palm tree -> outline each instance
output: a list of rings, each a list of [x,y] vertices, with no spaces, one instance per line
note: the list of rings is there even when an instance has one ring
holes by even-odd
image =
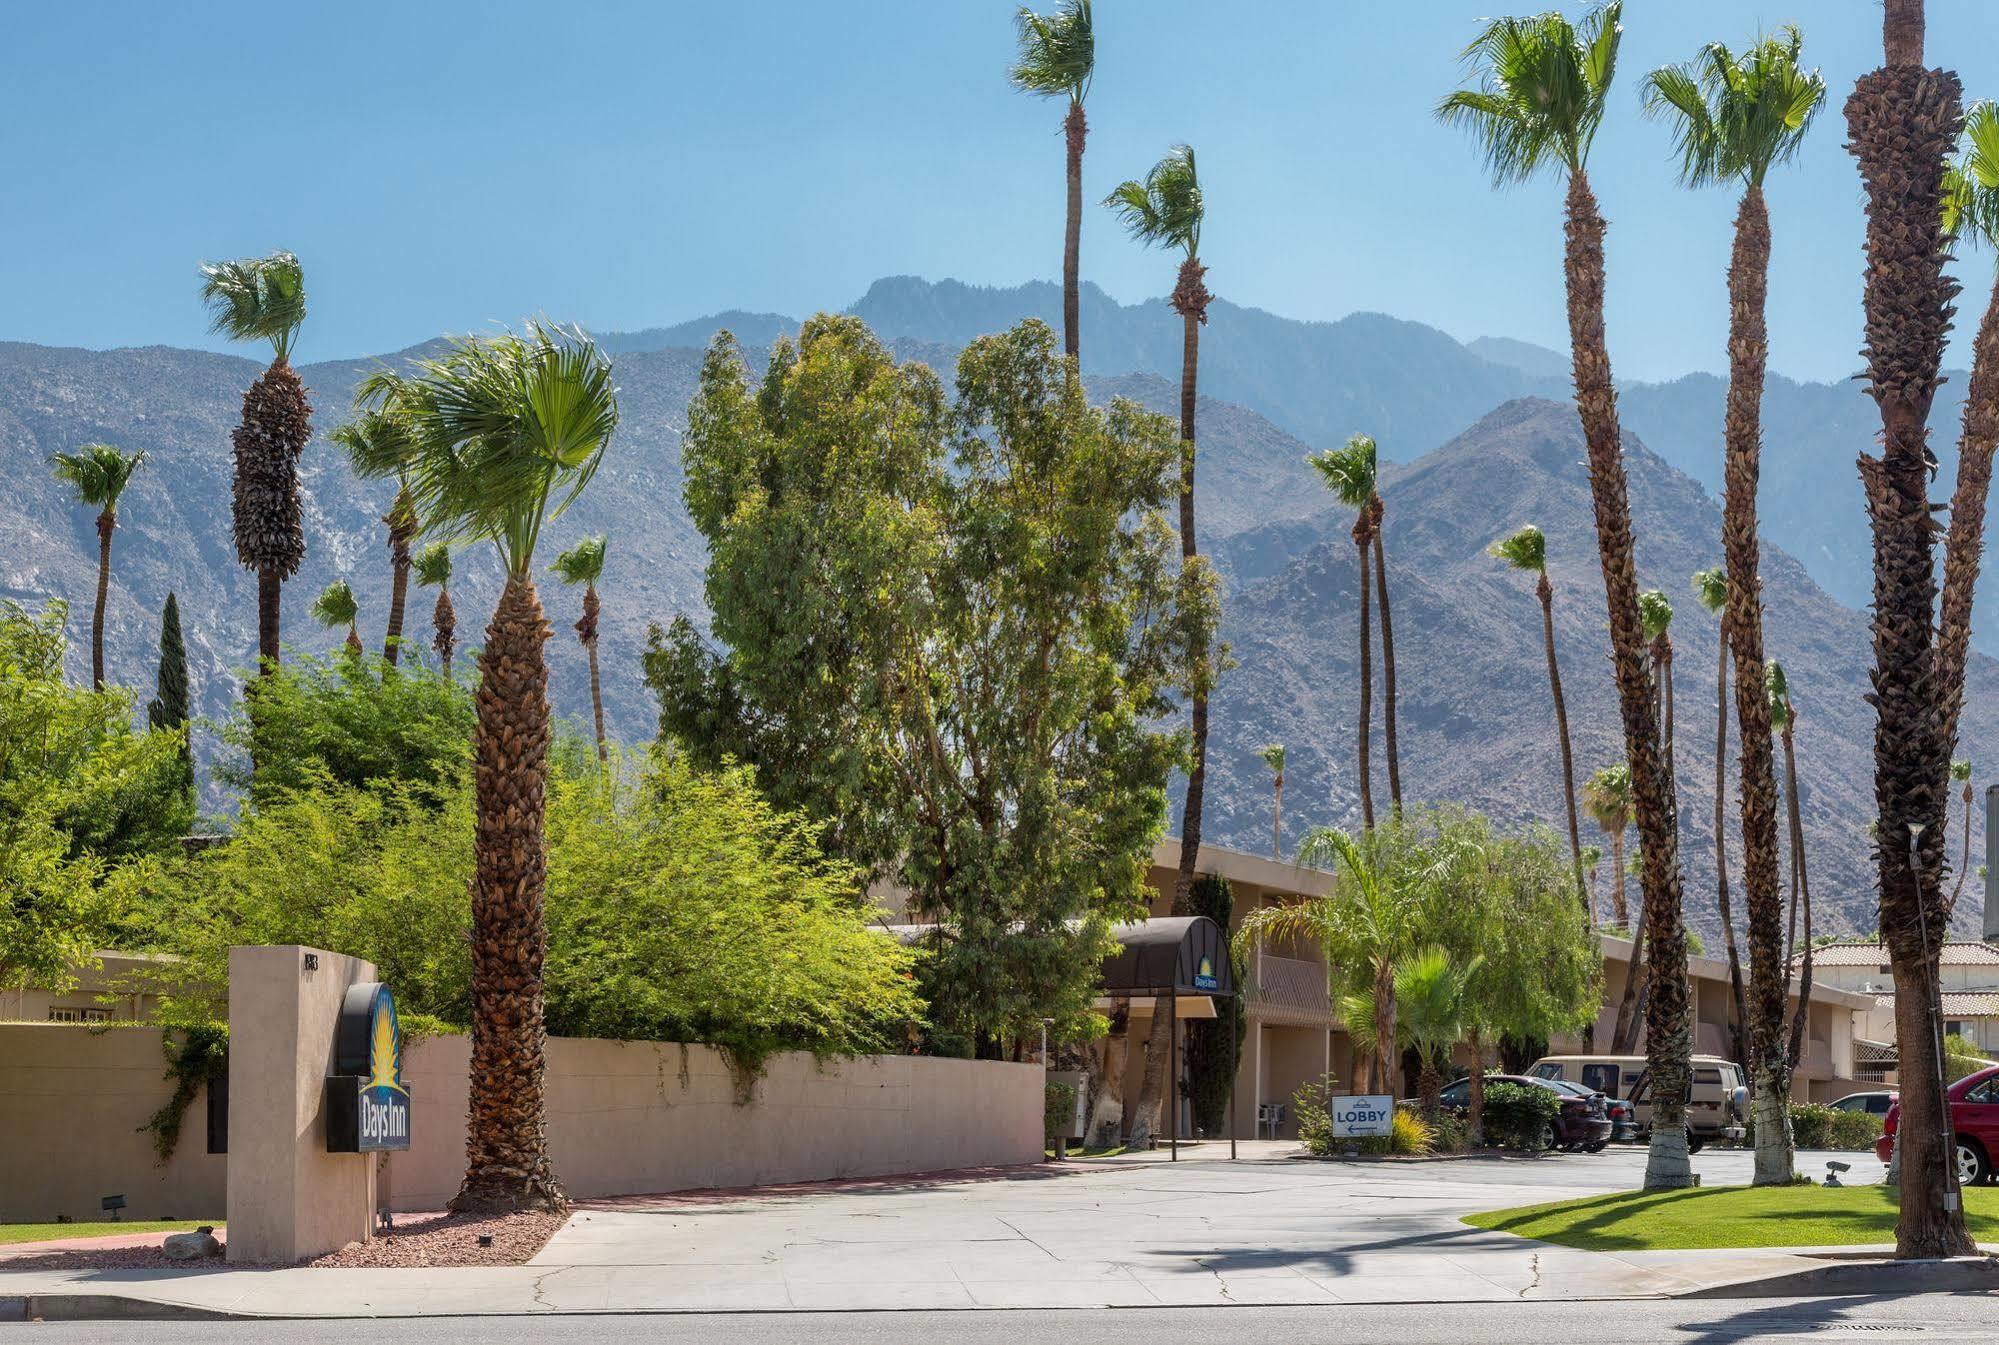
[[[1443,947],[1429,946],[1404,957],[1396,967],[1395,980],[1401,1040],[1418,1053],[1418,1094],[1424,1120],[1434,1122],[1438,1113],[1441,1080],[1437,1062],[1466,1037],[1470,1022],[1467,988],[1483,959],[1475,955],[1466,965],[1455,965]],[[1482,1074],[1483,1063],[1475,1060],[1474,1071]]]
[[[1511,568],[1536,574],[1536,594],[1542,610],[1544,645],[1558,731],[1563,778],[1563,798],[1579,899],[1590,912],[1593,925],[1596,918],[1593,884],[1586,896],[1583,878],[1583,848],[1580,841],[1572,745],[1556,650],[1552,612],[1553,591],[1546,564],[1546,541],[1541,529],[1530,523],[1488,547],[1488,554],[1507,563]]]
[[[583,584],[585,588],[582,613],[574,628],[587,656],[589,669],[596,741],[600,763],[607,762],[607,747],[598,657],[599,623],[600,608],[596,585],[602,575],[606,550],[606,537],[597,536],[584,539],[559,555],[551,568],[565,585]]]
[[[1874,570],[1872,703],[1876,706],[1875,776],[1879,839],[1875,848],[1882,931],[1896,985],[1901,1088],[1899,1257],[1938,1257],[1972,1252],[1958,1193],[1947,1101],[1939,1084],[1941,1054],[1928,1024],[1940,997],[1937,960],[1948,770],[1952,749],[1944,688],[1935,675],[1934,526],[1928,503],[1928,423],[1957,287],[1944,273],[1943,170],[1961,125],[1961,90],[1955,75],[1923,67],[1923,0],[1884,0],[1883,66],[1860,77],[1846,104],[1849,149],[1855,154],[1866,195],[1868,261],[1864,297],[1868,389],[1882,416],[1881,452],[1862,454],[1859,465],[1873,534]],[[1978,536],[1949,540],[1976,548]]]
[[[273,361],[245,393],[240,424],[232,436],[234,459],[233,514],[234,540],[239,563],[257,574],[260,670],[268,674],[280,659],[282,583],[294,574],[306,554],[297,471],[300,456],[310,438],[311,408],[303,385],[289,363],[293,342],[307,312],[301,265],[289,251],[265,257],[202,265],[204,300],[211,312],[211,329],[237,340],[266,340],[273,346]]]
[[[1729,717],[1728,682],[1731,648],[1728,606],[1728,582],[1725,569],[1719,566],[1697,572],[1692,578],[1693,589],[1702,605],[1719,620],[1717,675],[1717,725],[1714,786],[1714,833],[1717,882],[1717,906],[1730,974],[1734,1018],[1732,1028],[1732,1058],[1745,1065],[1748,1059],[1747,1038],[1749,1020],[1737,941],[1734,930],[1728,875],[1726,838],[1727,822],[1726,789],[1727,734]]]
[[[1582,847],[1580,861],[1587,874],[1588,906],[1592,914],[1592,924],[1595,923],[1593,913],[1596,907],[1598,876],[1599,868],[1604,857],[1604,852],[1601,846],[1593,844]]]
[[[1970,761],[1959,759],[1952,762],[1950,770],[1951,779],[1961,785],[1961,795],[1964,809],[1962,831],[1962,853],[1957,878],[1949,904],[1953,909],[1961,896],[1970,867],[1969,857],[1971,844],[1973,790],[1971,782],[1972,770]]]
[[[1684,1113],[1689,1086],[1691,1041],[1673,778],[1661,753],[1644,653],[1629,504],[1614,384],[1604,331],[1604,224],[1586,174],[1587,157],[1604,114],[1620,37],[1621,0],[1610,0],[1573,25],[1559,12],[1490,21],[1463,54],[1480,78],[1478,88],[1457,90],[1441,102],[1438,115],[1474,133],[1497,185],[1531,179],[1547,169],[1567,175],[1565,267],[1576,401],[1586,443],[1621,714],[1633,784],[1633,810],[1643,852],[1644,905],[1655,966],[1647,1022],[1655,1104],[1646,1189],[1681,1188],[1693,1180],[1685,1149]]]
[[[1630,921],[1625,892],[1625,833],[1630,824],[1632,805],[1632,785],[1629,766],[1620,762],[1598,769],[1583,787],[1583,804],[1593,821],[1609,836],[1611,855],[1610,862],[1614,881],[1612,889],[1612,924],[1624,931],[1630,932]]]
[[[1788,1117],[1789,1076],[1780,1038],[1790,968],[1779,962],[1778,852],[1772,739],[1767,700],[1758,684],[1764,659],[1757,503],[1760,469],[1760,408],[1767,366],[1766,297],[1771,235],[1763,188],[1769,169],[1794,157],[1825,95],[1824,79],[1801,65],[1802,36],[1789,25],[1738,54],[1719,42],[1711,44],[1690,65],[1662,67],[1646,79],[1646,111],[1671,117],[1680,156],[1680,177],[1688,187],[1729,184],[1742,188],[1728,278],[1730,374],[1725,413],[1724,547],[1727,576],[1729,644],[1736,664],[1745,888],[1751,967],[1744,1025],[1759,1106],[1755,1182],[1782,1185],[1793,1179]]]
[[[388,620],[383,655],[392,667],[398,662],[404,624],[408,583],[412,566],[412,543],[420,528],[404,474],[396,471],[397,492],[384,518],[392,564],[392,586]],[[368,439],[406,435],[406,428],[387,412],[364,410],[355,420],[336,428],[330,436],[345,452],[358,475],[368,478],[370,465],[398,461],[401,455],[394,444],[369,444]]]
[[[1372,710],[1372,659],[1370,647],[1370,556],[1378,524],[1374,508],[1377,461],[1376,444],[1369,436],[1356,434],[1340,449],[1327,449],[1306,459],[1343,505],[1356,510],[1351,535],[1356,547],[1359,584],[1358,623],[1359,707],[1357,716],[1358,784],[1365,828],[1375,824],[1371,785],[1370,746]],[[1392,806],[1399,808],[1399,795],[1392,792]]]
[[[56,454],[54,459],[55,475],[71,487],[79,503],[98,509],[96,524],[99,542],[99,561],[92,627],[92,653],[93,687],[101,690],[105,684],[104,622],[110,581],[112,540],[117,523],[118,504],[134,473],[145,461],[145,452],[126,453],[106,443],[93,443],[72,454]]]
[[[1211,296],[1202,281],[1206,269],[1198,257],[1204,209],[1193,150],[1185,144],[1176,146],[1152,168],[1143,181],[1127,180],[1105,200],[1139,242],[1182,251],[1183,257],[1170,303],[1183,320],[1183,364],[1180,395],[1181,480],[1179,519],[1183,578],[1195,578],[1200,565],[1195,526],[1196,407],[1199,327],[1204,324]],[[1215,671],[1206,639],[1197,632],[1188,653],[1188,686],[1190,709],[1190,765],[1182,813],[1179,861],[1170,911],[1177,916],[1191,913],[1189,902],[1199,850],[1204,795],[1209,693]],[[1164,1090],[1169,1024],[1163,1015],[1154,1014],[1134,1117],[1127,1118],[1139,1138],[1145,1137]]]
[[[545,1136],[543,995],[546,779],[551,732],[544,644],[550,633],[532,580],[535,552],[544,524],[571,504],[595,473],[619,418],[610,363],[582,332],[533,324],[520,336],[453,341],[442,356],[419,362],[413,374],[376,373],[363,389],[373,404],[408,416],[411,434],[402,459],[418,514],[441,540],[490,540],[502,564],[506,581],[479,657],[475,742],[475,872],[472,885],[471,1055],[466,1177],[450,1207],[461,1212],[561,1207],[565,1200],[550,1163]]]
[[[1794,735],[1797,712],[1782,665],[1773,659],[1766,667],[1765,684],[1771,707],[1771,722],[1780,735],[1785,763],[1784,788],[1791,858],[1790,910],[1785,952],[1787,986],[1792,964],[1800,962],[1796,1003],[1785,1060],[1793,1071],[1800,1061],[1808,1015],[1813,971],[1812,914],[1796,766]],[[1801,910],[1803,938],[1800,944],[1799,927]]]
[[[1070,102],[1064,121],[1067,173],[1063,277],[1063,314],[1065,354],[1074,359],[1079,356],[1079,248],[1082,207],[1082,159],[1087,130],[1084,103],[1092,80],[1095,50],[1091,0],[1067,0],[1055,13],[1043,17],[1024,7],[1017,12],[1017,57],[1009,73],[1015,88],[1043,97],[1066,96]]]
[[[1653,589],[1639,594],[1642,629],[1651,651],[1655,692],[1661,729],[1662,760],[1669,779],[1676,778],[1674,763],[1674,714],[1672,669],[1673,653],[1669,630],[1674,612],[1662,590]]]
[[[1281,810],[1286,754],[1285,744],[1280,743],[1269,743],[1257,749],[1257,755],[1272,772],[1273,796],[1273,858],[1281,861],[1283,856],[1282,847]]]
[[[336,580],[327,586],[316,599],[311,609],[311,615],[323,626],[331,630],[346,626],[346,647],[350,656],[358,658],[364,650],[357,629],[359,603],[346,580]]]
[[[452,570],[452,560],[449,544],[442,542],[432,542],[416,555],[414,563],[415,576],[420,585],[438,588],[438,593],[433,612],[434,631],[432,645],[439,657],[443,673],[448,680],[452,674],[452,663],[456,645],[456,618],[449,587]]]

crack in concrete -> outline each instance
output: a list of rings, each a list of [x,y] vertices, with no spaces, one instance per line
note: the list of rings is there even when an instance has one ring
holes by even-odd
[[[533,1281],[531,1297],[536,1305],[551,1312],[560,1311],[558,1307],[547,1300],[544,1296],[547,1281],[563,1273],[572,1267],[560,1267],[535,1276]]]
[[[1060,1261],[1061,1258],[1010,1222],[1004,1219],[995,1220],[1014,1233],[1018,1239],[1025,1241],[1047,1256],[1052,1261]],[[995,1238],[994,1241],[1004,1241]]]
[[[1541,1254],[1536,1252],[1531,1255],[1530,1266],[1530,1281],[1518,1294],[1518,1298],[1525,1299],[1531,1293],[1539,1288],[1541,1279]]]

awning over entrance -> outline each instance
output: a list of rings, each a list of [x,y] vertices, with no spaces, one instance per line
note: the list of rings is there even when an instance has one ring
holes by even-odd
[[[1121,950],[1105,962],[1101,977],[1101,993],[1112,996],[1199,995],[1229,997],[1236,993],[1225,935],[1213,919],[1203,916],[1152,918],[1142,922],[1117,926],[1113,931]]]

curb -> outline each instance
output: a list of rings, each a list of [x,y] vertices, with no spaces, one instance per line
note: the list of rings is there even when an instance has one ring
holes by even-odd
[[[145,1320],[212,1321],[267,1320],[252,1314],[229,1313],[121,1295],[72,1293],[68,1294],[0,1295],[0,1322],[33,1321],[140,1321]]]
[[[1707,1286],[1668,1295],[1677,1299],[1714,1299],[1990,1291],[1999,1291],[1999,1258],[1979,1256],[1926,1260],[1880,1260],[1837,1263],[1761,1278]]]

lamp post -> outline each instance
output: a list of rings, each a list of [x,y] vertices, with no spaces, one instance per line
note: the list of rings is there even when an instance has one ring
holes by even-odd
[[[1960,1205],[1957,1158],[1945,1077],[1944,1044],[1939,1008],[1939,995],[1926,983],[1923,988],[1925,1007],[1929,1017],[1935,1051],[1935,1082],[1938,1114],[1936,1118],[1946,1172],[1942,1207],[1946,1213],[1955,1213]],[[1922,942],[1925,973],[1933,964],[1928,929],[1928,911],[1923,899],[1923,875],[1918,850],[1919,840],[1927,825],[1921,822],[1911,822],[1907,824],[1909,868],[1916,888],[1918,924]]]

